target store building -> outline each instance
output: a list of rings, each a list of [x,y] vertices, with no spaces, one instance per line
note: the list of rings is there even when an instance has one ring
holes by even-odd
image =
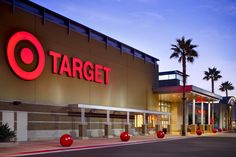
[[[29,1],[11,0],[0,0],[0,123],[8,123],[11,129],[16,130],[18,141],[37,140],[57,138],[64,133],[68,133],[75,137],[85,138],[92,137],[112,137],[117,136],[125,130],[134,135],[147,134],[154,134],[156,130],[166,128],[169,133],[179,133],[182,120],[181,93],[182,88],[181,83],[182,74],[178,71],[159,73],[157,59],[134,48],[74,21]],[[194,112],[198,102],[198,98],[201,98],[201,111],[200,122],[204,125],[203,111],[208,104],[208,118],[212,113],[209,108],[211,102],[222,98],[217,95],[197,87],[189,85],[186,89],[189,104],[193,106],[190,110]],[[195,127],[195,115],[191,124]]]

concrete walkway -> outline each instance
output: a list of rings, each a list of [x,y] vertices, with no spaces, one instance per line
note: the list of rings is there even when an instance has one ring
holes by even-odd
[[[71,147],[64,147],[60,146],[59,140],[41,141],[19,142],[14,144],[6,145],[8,144],[3,145],[3,142],[0,146],[0,155],[1,157],[6,156],[19,156],[36,154],[52,152],[68,151],[72,150],[91,149],[99,147],[110,147],[126,145],[138,144],[156,142],[162,142],[171,140],[175,140],[189,138],[197,137],[197,135],[190,135],[183,137],[184,136],[172,135],[168,135],[163,139],[159,139],[155,136],[154,135],[150,136],[135,136],[131,137],[130,141],[126,142],[122,142],[119,138],[119,137],[107,139],[108,138],[95,138],[83,140],[80,140],[76,139]],[[214,134],[210,133],[212,134],[205,134],[201,136],[210,136],[229,137],[236,137],[236,133],[218,133]]]

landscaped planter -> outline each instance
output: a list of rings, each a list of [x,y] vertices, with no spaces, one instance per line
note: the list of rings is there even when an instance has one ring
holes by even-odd
[[[8,125],[7,123],[5,124],[0,125],[0,143],[5,143],[3,144],[9,143],[13,143],[11,142],[15,140],[13,140],[16,136],[16,135],[15,131],[11,130]]]

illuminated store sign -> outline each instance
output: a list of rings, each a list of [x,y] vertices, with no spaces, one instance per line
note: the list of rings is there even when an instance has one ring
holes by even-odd
[[[95,81],[93,82],[108,84],[109,80],[108,78],[109,76],[110,68],[97,64],[93,64],[92,62],[88,61],[84,62],[78,58],[72,57],[74,58],[69,59],[67,55],[62,55],[59,53],[53,51],[49,51],[49,55],[52,56],[53,73],[56,74],[63,75],[64,73],[68,75],[66,76],[73,77],[77,77],[80,79],[84,78],[85,79],[88,81]],[[58,61],[60,61],[61,59],[61,63],[59,67],[58,66]],[[102,77],[104,73],[104,79],[103,81]],[[73,61],[72,62],[72,64],[71,64],[69,60]]]
[[[25,80],[33,80],[39,77],[44,69],[45,63],[45,53],[42,46],[36,37],[30,33],[25,31],[21,31],[14,34],[10,39],[7,46],[7,56],[8,62],[11,68],[16,75],[21,78]],[[109,74],[111,70],[110,68],[99,64],[94,64],[90,61],[82,61],[81,59],[74,57],[71,58],[66,55],[63,55],[57,52],[49,51],[48,55],[52,57],[52,70],[53,74],[61,75],[65,74],[69,77],[77,78],[104,84],[109,84]],[[37,53],[38,59],[37,66],[31,71],[26,71],[17,63],[15,51],[17,44],[22,41],[27,41],[31,43],[35,48]],[[28,65],[32,64],[34,59],[34,54],[29,48],[25,47],[20,50],[20,59],[23,64]],[[58,67],[58,63],[62,63],[59,65]]]

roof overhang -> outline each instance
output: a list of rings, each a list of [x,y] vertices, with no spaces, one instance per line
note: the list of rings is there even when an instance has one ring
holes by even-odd
[[[188,85],[185,87],[185,91],[186,93],[190,93],[194,94],[198,96],[200,96],[209,100],[213,100],[215,101],[223,99],[221,98],[223,97],[219,95],[206,90],[192,85]],[[169,86],[165,87],[159,87],[155,89],[154,88],[154,93],[161,94],[167,94],[182,93],[183,91],[183,86]]]
[[[170,112],[161,112],[149,110],[142,110],[136,109],[126,108],[122,108],[107,106],[98,105],[86,104],[69,104],[69,107],[74,108],[82,109],[80,108],[87,109],[95,109],[100,110],[115,111],[125,112],[140,113],[154,114],[161,115],[170,115]]]

